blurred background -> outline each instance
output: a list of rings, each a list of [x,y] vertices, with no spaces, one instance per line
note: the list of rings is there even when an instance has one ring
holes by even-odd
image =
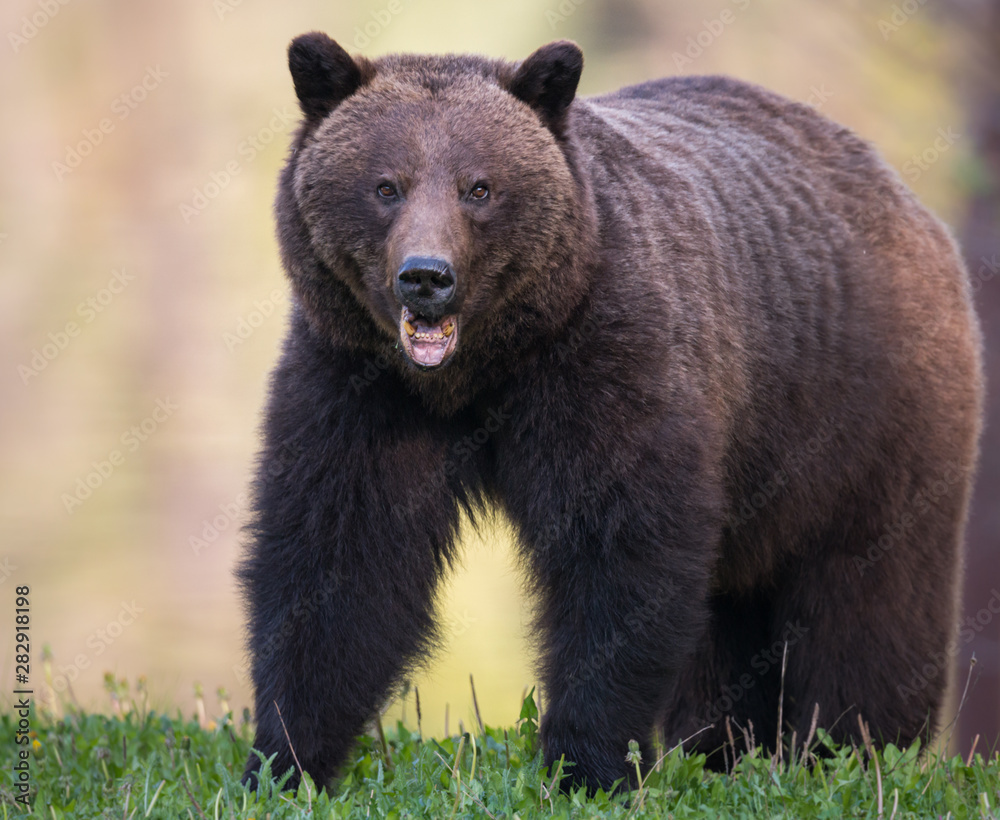
[[[289,308],[273,235],[271,203],[297,110],[284,56],[288,40],[303,31],[322,29],[356,53],[471,51],[518,60],[549,39],[574,38],[587,54],[580,93],[592,94],[662,75],[726,72],[811,104],[874,142],[917,194],[947,222],[964,244],[986,338],[990,382],[1000,383],[1000,2],[721,0],[696,4],[655,0],[521,0],[489,4],[452,0],[404,0],[340,3],[300,0],[266,8],[262,0],[191,0],[170,4],[106,0],[6,0],[0,10],[0,254],[0,601],[12,611],[15,584],[31,585],[34,684],[43,643],[51,647],[53,683],[60,696],[91,708],[106,709],[105,671],[133,683],[144,674],[154,707],[192,712],[194,683],[204,685],[209,713],[219,709],[214,690],[223,686],[237,711],[250,701],[242,651],[241,612],[232,577],[268,371],[275,361]],[[418,680],[425,733],[472,720],[471,673],[486,722],[513,722],[524,688],[534,684],[528,633],[529,612],[502,525],[465,541],[465,563],[441,593],[448,647]],[[954,742],[965,753],[979,733],[981,750],[997,742],[1000,714],[1000,405],[993,395],[970,531],[963,620],[972,639],[958,641],[954,658],[960,694],[974,653],[976,661]],[[0,636],[0,685],[9,693],[13,679],[12,628]],[[414,723],[412,697],[392,709]]]

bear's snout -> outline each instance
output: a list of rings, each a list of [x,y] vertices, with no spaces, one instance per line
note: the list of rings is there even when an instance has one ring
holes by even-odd
[[[406,259],[400,267],[396,279],[395,288],[400,301],[415,314],[435,323],[452,310],[456,292],[456,277],[452,266],[445,260],[437,257],[411,256]]]
[[[438,257],[422,256],[409,256],[403,261],[395,280],[394,289],[402,304],[400,320],[400,338],[404,352],[414,364],[423,369],[432,369],[444,364],[456,350],[458,337],[457,296],[457,277],[449,261]]]

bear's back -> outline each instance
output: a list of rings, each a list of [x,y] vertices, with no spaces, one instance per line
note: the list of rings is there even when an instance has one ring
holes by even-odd
[[[601,264],[592,294],[595,311],[620,328],[631,316],[621,305],[643,305],[656,319],[667,384],[698,383],[701,394],[711,396],[724,429],[743,440],[746,450],[733,457],[746,460],[752,450],[777,465],[781,446],[804,447],[803,431],[823,430],[828,418],[852,418],[853,440],[846,448],[877,452],[879,438],[906,407],[911,427],[930,431],[944,425],[975,426],[967,409],[978,405],[978,336],[965,269],[947,229],[921,205],[870,145],[809,107],[746,83],[719,77],[682,77],[652,81],[574,103],[572,126],[579,163],[590,182],[598,213]],[[951,373],[955,382],[945,390],[927,391],[927,384],[942,384]]]
[[[955,344],[964,345],[972,319],[967,276],[947,229],[923,207],[868,143],[809,107],[750,84],[722,77],[679,77],[652,81],[574,103],[572,126],[580,164],[590,182],[597,207],[603,270],[615,272],[595,284],[609,300],[638,283],[651,294],[662,293],[667,315],[704,318],[702,329],[728,338],[718,342],[741,350],[768,348],[767,365],[801,370],[803,357],[830,365],[832,354],[883,358],[910,333],[920,333],[940,311],[970,319],[953,327]],[[947,329],[938,327],[937,343],[948,348]],[[749,337],[767,338],[768,345],[747,342]]]
[[[873,197],[894,208],[918,206],[892,170],[884,164],[872,147],[848,129],[824,117],[809,106],[785,98],[754,85],[724,77],[668,77],[579,101],[574,122],[576,133],[586,147],[584,154],[597,183],[625,174],[685,191],[688,207],[704,208],[714,227],[742,234],[741,218],[752,219],[753,212],[767,211],[770,228],[783,230],[788,223],[818,227],[829,236],[835,233],[842,218],[855,230],[872,227],[871,201]]]

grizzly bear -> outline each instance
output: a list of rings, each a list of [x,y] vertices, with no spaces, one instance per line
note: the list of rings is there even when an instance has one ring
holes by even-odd
[[[607,788],[636,774],[625,758],[632,739],[650,764],[655,734],[706,753],[717,766],[729,732],[769,747],[807,737],[814,718],[840,742],[860,736],[860,717],[876,743],[907,744],[934,731],[941,709],[956,618],[963,531],[980,422],[979,336],[966,273],[951,236],[864,141],[807,107],[746,83],[719,77],[673,77],[590,98],[575,98],[583,54],[571,41],[550,43],[519,63],[473,56],[352,57],[326,35],[312,32],[292,41],[288,60],[303,118],[280,179],[276,210],[281,254],[294,291],[290,327],[270,388],[247,551],[238,571],[248,610],[248,644],[256,696],[256,750],[275,758],[274,772],[306,770],[321,785],[336,774],[360,732],[434,646],[436,584],[455,559],[459,517],[499,509],[512,523],[537,605],[545,762],[566,758],[569,782]],[[261,760],[251,753],[244,779],[253,783]]]

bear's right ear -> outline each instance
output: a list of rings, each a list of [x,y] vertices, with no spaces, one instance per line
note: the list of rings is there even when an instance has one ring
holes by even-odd
[[[303,114],[311,121],[320,121],[345,99],[355,92],[362,83],[362,73],[358,65],[342,47],[324,33],[312,32],[295,38],[288,48],[288,62],[295,89]]]
[[[565,40],[550,43],[538,49],[521,63],[508,87],[512,94],[536,110],[550,130],[559,138],[563,135],[567,110],[574,98],[583,67],[583,53],[576,43]]]

